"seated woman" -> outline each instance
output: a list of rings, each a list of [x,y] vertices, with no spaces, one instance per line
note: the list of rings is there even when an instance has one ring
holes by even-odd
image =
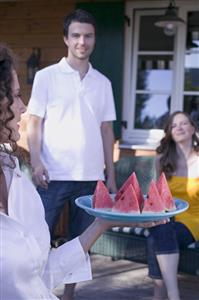
[[[20,89],[12,55],[10,51],[5,47],[0,45],[0,231],[1,235],[0,254],[1,269],[0,276],[0,289],[1,299],[9,300],[48,299],[57,299],[52,292],[53,288],[62,283],[72,283],[81,281],[91,279],[91,274],[90,261],[87,253],[90,247],[102,233],[110,227],[118,224],[112,223],[101,219],[97,219],[78,237],[68,242],[56,249],[50,249],[50,236],[48,226],[45,220],[44,209],[40,198],[34,186],[21,171],[16,156],[17,147],[16,143],[19,138],[19,122],[22,114],[26,110],[21,98]],[[155,226],[154,222],[146,224],[133,224],[136,226]]]
[[[173,196],[187,201],[190,204],[188,210],[176,216],[175,220],[164,225],[160,225],[153,229],[150,229],[150,235],[148,239],[148,254],[149,274],[154,280],[155,287],[153,300],[165,299],[167,291],[168,300],[179,300],[180,298],[177,280],[177,273],[179,257],[179,248],[187,247],[190,244],[199,239],[199,138],[197,134],[197,127],[188,114],[178,111],[170,116],[165,128],[165,136],[163,137],[157,150],[156,166],[158,175],[163,171],[167,178],[170,189]]]

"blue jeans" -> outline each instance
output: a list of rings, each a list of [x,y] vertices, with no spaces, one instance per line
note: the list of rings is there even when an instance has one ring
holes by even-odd
[[[71,239],[79,235],[93,222],[94,218],[76,205],[75,203],[75,199],[81,196],[93,194],[97,183],[97,181],[51,181],[48,186],[48,190],[41,187],[37,188],[43,203],[45,211],[45,217],[48,224],[51,235],[53,238],[53,232],[58,221],[60,215],[66,202],[70,203],[69,204],[69,234],[68,239]]]
[[[168,254],[179,253],[179,249],[187,248],[186,247],[195,241],[194,238],[188,228],[184,224],[174,221],[170,221],[169,223],[162,225],[156,226],[150,229],[150,234],[147,240],[147,255],[149,270],[149,276],[153,278],[160,279],[162,278],[161,273],[157,259],[156,255],[161,254]]]

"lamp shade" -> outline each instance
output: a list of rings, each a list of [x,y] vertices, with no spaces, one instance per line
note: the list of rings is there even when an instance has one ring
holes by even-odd
[[[175,5],[174,7],[171,1],[164,15],[159,17],[157,21],[156,20],[155,25],[159,27],[163,27],[163,28],[169,24],[172,24],[176,26],[180,23],[185,23],[185,21],[181,18],[177,16],[177,9]]]

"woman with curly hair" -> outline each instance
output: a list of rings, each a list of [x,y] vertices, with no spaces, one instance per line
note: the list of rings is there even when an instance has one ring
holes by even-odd
[[[177,280],[177,273],[179,257],[179,248],[187,247],[190,244],[199,239],[199,139],[197,127],[189,115],[185,112],[175,111],[169,118],[164,130],[165,134],[156,150],[157,154],[156,163],[157,174],[160,175],[161,171],[165,173],[171,192],[174,197],[186,200],[189,204],[188,210],[176,216],[175,221],[162,225],[150,229],[150,235],[148,239],[148,254],[149,276],[153,278],[155,286],[154,291],[154,296],[153,300],[160,300],[169,298],[169,300],[179,300],[180,298]]]
[[[1,263],[0,280],[0,298],[8,300],[47,299],[58,299],[52,292],[53,288],[60,284],[79,282],[85,280],[91,279],[91,271],[88,251],[92,245],[101,234],[110,227],[122,224],[113,223],[100,219],[95,219],[93,223],[78,237],[64,244],[56,249],[50,249],[50,236],[48,226],[45,220],[44,209],[40,197],[31,181],[21,172],[16,154],[17,147],[16,143],[19,138],[19,124],[22,114],[26,109],[21,99],[20,88],[14,63],[13,56],[10,50],[4,46],[0,45],[0,231],[1,235],[0,248],[0,259]],[[151,222],[146,224],[133,223],[128,226],[142,226],[144,227],[153,226],[161,222]]]

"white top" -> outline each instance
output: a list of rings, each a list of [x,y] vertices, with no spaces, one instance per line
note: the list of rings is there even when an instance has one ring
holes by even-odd
[[[59,63],[45,68],[36,74],[28,107],[29,114],[35,115],[44,118],[43,130],[42,159],[49,173],[51,180],[71,180],[84,181],[104,179],[103,168],[104,170],[104,160],[103,147],[100,127],[103,121],[113,121],[116,117],[112,89],[110,81],[103,75],[89,65],[89,69],[83,80],[80,79],[79,73],[70,67],[65,58],[62,58]]]
[[[11,300],[39,300],[43,299],[48,300],[53,299],[57,299],[51,290],[60,284],[78,282],[91,279],[91,272],[89,255],[85,255],[78,238],[68,242],[56,249],[50,249],[50,237],[48,227],[44,218],[44,210],[39,196],[34,186],[19,169],[17,161],[17,165],[14,170],[7,167],[3,168],[6,178],[10,187],[9,192],[8,206],[9,216],[0,213],[0,236],[1,240],[0,245],[0,299]]]

